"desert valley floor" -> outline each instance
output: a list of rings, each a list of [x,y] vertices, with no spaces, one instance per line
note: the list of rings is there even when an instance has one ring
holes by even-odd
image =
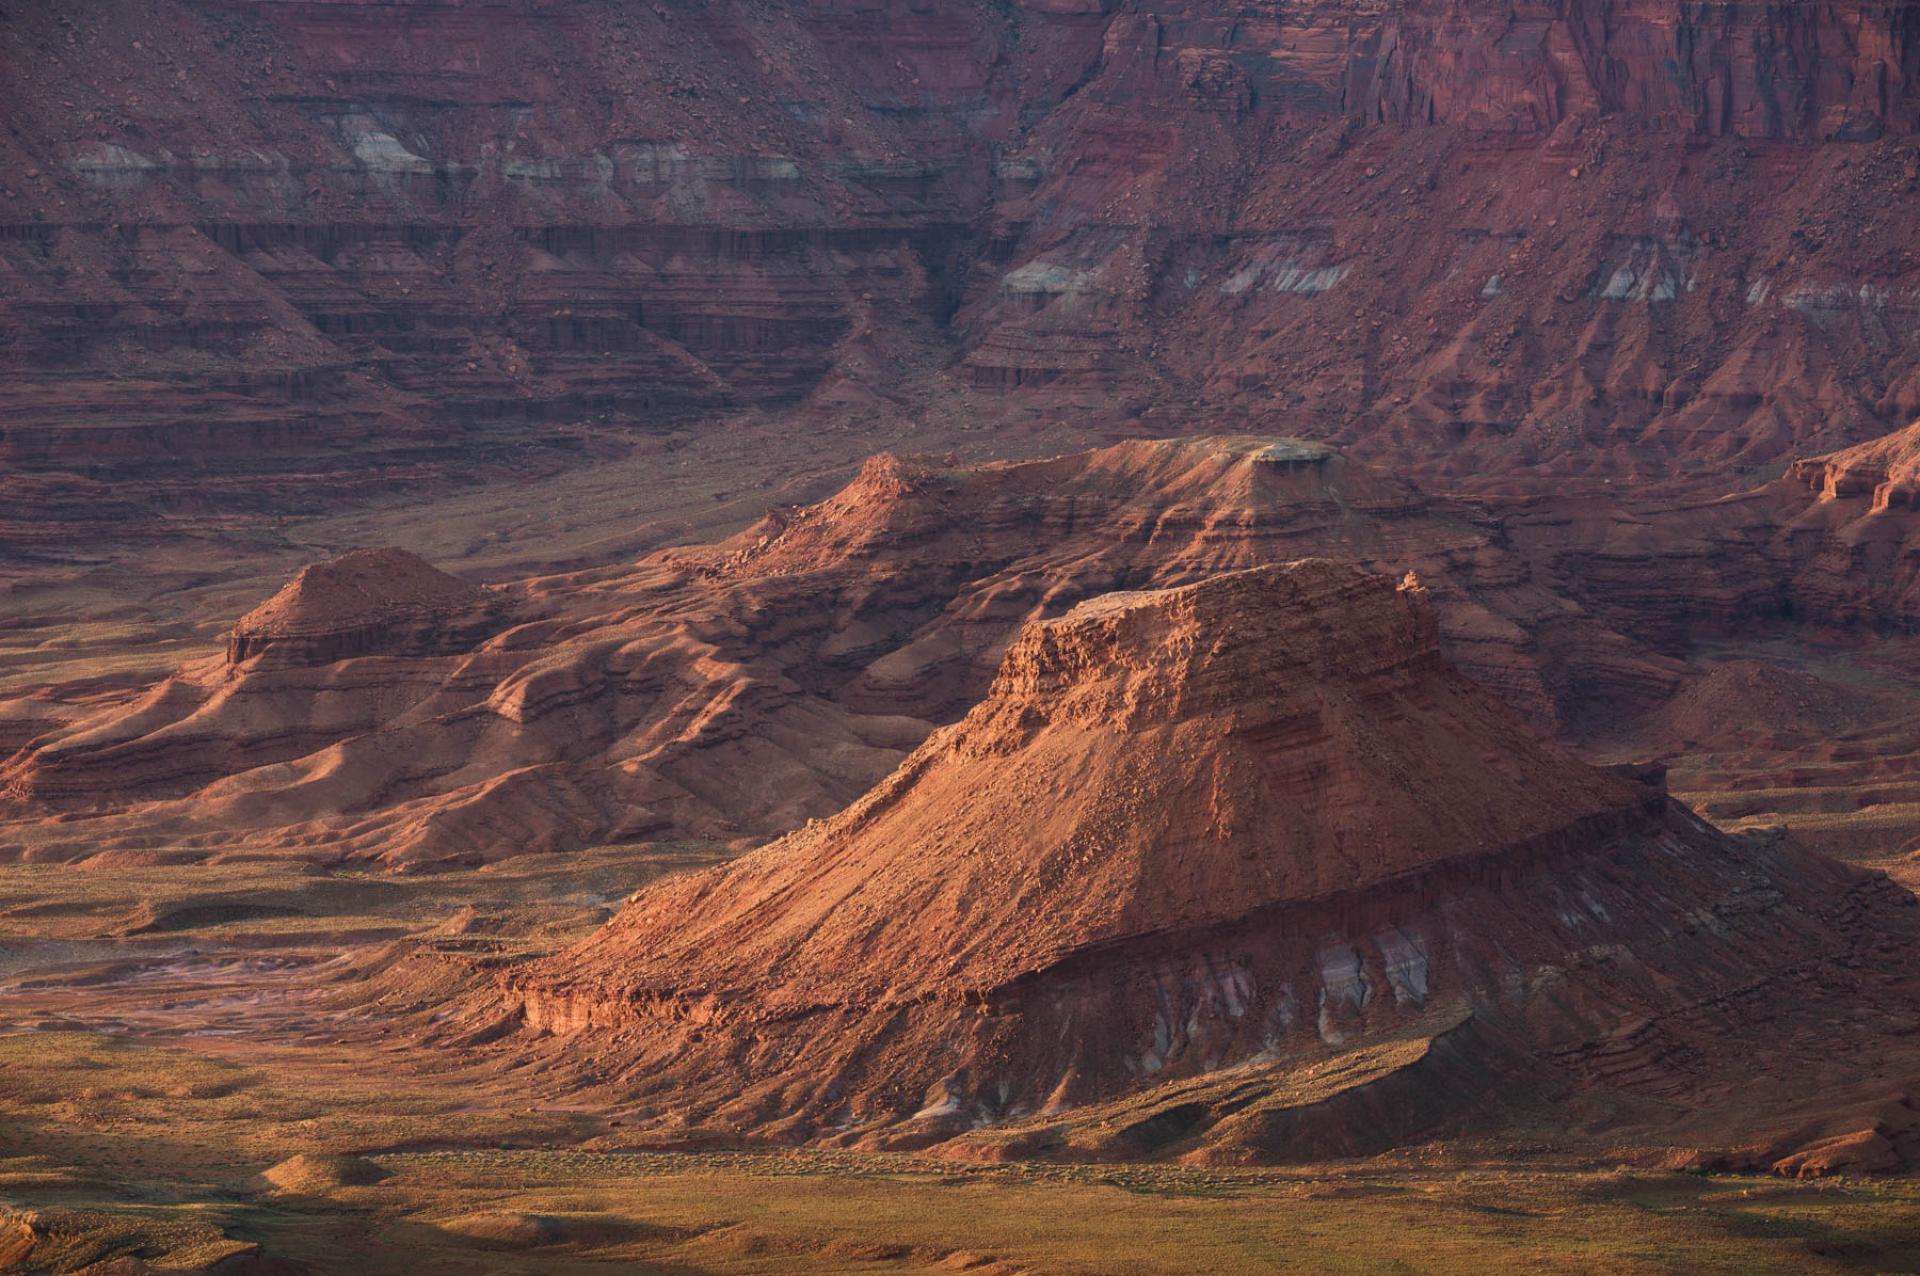
[[[1343,539],[1426,572],[1413,620],[1351,618],[1332,625],[1341,645],[1437,644],[1603,769],[1556,752],[1491,800],[1520,822],[1644,799],[1603,767],[1659,752],[1682,795],[1755,844],[1734,856],[1837,855],[1866,874],[1836,886],[1894,920],[1879,940],[1760,977],[1769,959],[1743,950],[1731,983],[1680,998],[1640,988],[1624,1021],[1544,1028],[1552,1051],[1587,1051],[1558,1096],[1497,1113],[1405,1065],[1460,1028],[1440,989],[1388,1022],[1353,1009],[1351,1050],[1326,1023],[1258,1085],[1270,1100],[1359,1136],[1212,1134],[1155,1115],[1194,1103],[1177,1082],[1063,1123],[1068,1143],[997,1140],[910,1110],[907,1130],[785,1131],[715,1099],[712,1064],[676,1099],[530,1040],[488,1029],[485,987],[548,954],[582,952],[642,885],[735,860],[769,834],[718,827],[709,802],[665,801],[653,829],[621,833],[568,806],[527,827],[522,800],[446,823],[444,782],[381,799],[409,814],[369,841],[302,808],[298,778],[238,837],[195,823],[207,776],[114,801],[14,799],[0,879],[4,1194],[16,1204],[5,1253],[25,1270],[483,1270],[1179,1272],[1263,1270],[1894,1271],[1920,1263],[1920,1201],[1908,1177],[1920,1010],[1904,987],[1907,810],[1898,767],[1880,753],[1884,801],[1832,802],[1821,774],[1856,766],[1845,741],[1887,739],[1914,696],[1898,642],[1769,623],[1672,657],[1587,612],[1550,643],[1516,641],[1500,616],[1555,617],[1472,516],[1312,445],[1253,438],[1125,442],[1036,462],[898,462],[752,448],[765,472],[727,482],[807,503],[727,539],[751,509],[715,497],[714,444],[696,441],[615,464],[531,475],[505,487],[286,523],[227,572],[190,574],[134,554],[23,576],[10,648],[11,710],[43,738],[56,722],[119,721],[149,683],[208,663],[269,696],[361,699],[334,749],[395,730],[426,691],[395,692],[394,669],[439,682],[427,567],[381,560],[377,578],[410,591],[384,629],[353,614],[354,650],[275,659],[221,640],[286,575],[357,543],[407,543],[480,584],[543,580],[528,598],[601,586],[621,616],[666,588],[645,564],[704,538],[759,590],[800,579],[785,607],[854,608],[903,560],[947,593],[890,642],[913,647],[941,615],[1017,629],[971,603],[953,562],[996,581],[1062,570],[1127,585],[1252,580]],[[979,641],[988,662],[936,660],[882,708],[898,744],[833,765],[734,755],[725,728],[664,769],[687,794],[754,765],[822,785],[819,817],[841,801],[830,785],[878,779],[926,729],[905,714],[950,721],[968,697],[1023,696],[1038,674],[992,678],[1005,637]],[[1442,723],[1393,746],[1395,784],[1445,763],[1446,741],[1535,730],[1463,689],[1391,693]],[[848,629],[841,614],[784,620],[787,680],[805,679],[818,731],[842,733],[874,710],[791,651]],[[334,640],[293,622],[356,583],[307,574],[235,632],[285,628],[302,644]],[[990,837],[1008,805],[985,791],[1025,753],[1052,767],[1046,738],[984,747],[992,771],[916,787],[979,796]],[[1414,1089],[1384,1102],[1462,1113],[1431,1128],[1398,1128],[1342,1101],[1411,1074]],[[1625,731],[1565,726],[1582,696],[1627,701],[1636,676],[1666,678]],[[779,739],[794,693],[763,704],[729,691],[695,718],[754,714],[750,738]],[[1725,1097],[1782,1068],[1805,1072],[1763,1119]],[[1064,668],[1158,670],[1171,638],[1158,628],[1148,644]],[[1201,664],[1180,704],[1205,708],[1214,676],[1249,697],[1261,673]],[[607,764],[604,741],[550,760],[584,789]],[[720,1021],[643,1069],[669,1075],[726,1030]],[[1333,601],[1262,604],[1254,616],[1370,606],[1343,584]],[[1762,1072],[1718,1080],[1703,1047],[1751,1054]],[[221,748],[241,774],[259,768],[242,714]],[[1181,616],[1206,634],[1243,622],[1231,600]],[[286,688],[311,663],[385,675]],[[1712,945],[1658,960],[1711,981]],[[1718,904],[1724,934],[1757,905],[1745,886]],[[1763,951],[1812,924],[1772,919],[1753,935]],[[1135,544],[1126,565],[1101,568],[1085,547]],[[1142,776],[1177,766],[1193,745],[1167,743]],[[1150,739],[1137,688],[1122,742]],[[24,790],[43,740],[25,742],[12,772]],[[1196,501],[1231,503],[1232,518],[1175,516]],[[1873,1061],[1830,1077],[1818,1060],[1836,1052]],[[1468,1064],[1503,1076],[1511,1040]],[[1313,677],[1402,678],[1340,663]],[[1795,517],[1833,505],[1805,483]],[[897,908],[941,887],[906,879]],[[1094,685],[1050,698],[1107,703]],[[703,607],[725,579],[701,572]]]
[[[28,1273],[987,1273],[1028,1276],[1299,1272],[1920,1272],[1920,6],[1639,0],[0,0],[0,1270]]]
[[[521,919],[484,945],[494,951],[549,946],[585,932],[603,900],[700,855],[666,848],[650,853],[590,853],[581,866],[398,880],[237,865],[201,885],[160,869],[131,874],[140,897],[193,908],[208,897],[300,898],[312,915],[269,923],[219,923],[132,940],[100,938],[122,929],[128,884],[45,890],[49,873],[14,867],[1,878],[11,918],[22,900],[54,903],[59,918],[17,925],[6,972],[18,1029],[1,1038],[7,1135],[4,1192],[35,1205],[32,1221],[11,1220],[4,1253],[24,1270],[286,1270],[285,1254],[324,1270],[379,1272],[639,1271],[668,1273],[1437,1271],[1852,1272],[1909,1270],[1920,1255],[1920,1195],[1906,1178],[1840,1181],[1691,1173],[1621,1162],[1605,1148],[1566,1149],[1541,1133],[1300,1167],[1235,1169],[1159,1163],[968,1163],[904,1153],[736,1148],[726,1142],[629,1140],[614,1121],[563,1103],[529,1100],[510,1078],[476,1077],[447,1059],[411,1066],[382,1026],[340,999],[340,972],[385,959],[397,943],[471,951],[483,943],[444,932],[444,911],[472,902],[491,916]],[[34,978],[32,962],[65,969]]]

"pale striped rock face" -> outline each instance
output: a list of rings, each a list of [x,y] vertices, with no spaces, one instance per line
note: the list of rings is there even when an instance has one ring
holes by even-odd
[[[635,425],[735,428],[742,409],[798,413],[808,427],[914,420],[938,447],[964,428],[911,405],[956,401],[966,425],[1022,426],[1059,416],[1312,433],[1472,486],[1554,490],[1571,477],[1724,491],[1723,479],[1870,437],[1920,416],[1916,363],[1912,137],[1920,116],[1911,25],[1900,5],[1690,7],[1583,0],[1546,11],[1475,3],[1334,4],[1256,18],[1209,3],[923,7],[873,20],[866,5],[642,7],[587,4],[194,4],[171,0],[152,10],[34,8],[7,26],[5,110],[21,126],[0,145],[0,414],[0,543],[27,550],[197,531],[491,472],[535,453],[562,464],[604,426],[609,447]]]

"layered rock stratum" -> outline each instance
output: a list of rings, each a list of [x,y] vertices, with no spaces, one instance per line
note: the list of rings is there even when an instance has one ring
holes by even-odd
[[[1675,759],[1675,783],[1717,821],[1788,824],[1841,854],[1874,858],[1920,849],[1920,739],[1912,726],[1920,688],[1913,677],[1912,635],[1920,621],[1920,546],[1911,499],[1917,427],[1910,425],[1860,445],[1796,462],[1779,478],[1726,495],[1625,509],[1604,499],[1570,496],[1503,503],[1500,525],[1536,584],[1578,604],[1598,623],[1631,634],[1654,652],[1694,661],[1673,699],[1648,717],[1629,707],[1602,731],[1631,736],[1634,749]]]
[[[1595,770],[1550,744],[1444,661],[1432,606],[1420,586],[1321,559],[1220,574],[1181,588],[1107,594],[1023,628],[985,699],[847,809],[726,866],[644,889],[602,931],[573,950],[509,971],[456,1031],[512,1039],[554,1071],[628,1104],[639,1117],[781,1138],[944,1148],[953,1155],[1176,1156],[1236,1162],[1373,1152],[1412,1138],[1587,1120],[1713,1144],[1735,1115],[1745,1142],[1860,1121],[1875,1090],[1874,1028],[1837,1029],[1822,1001],[1903,1024],[1916,992],[1879,954],[1911,951],[1920,931],[1911,896],[1879,878],[1765,838],[1731,839],[1668,801],[1656,773]],[[1836,1032],[1864,1053],[1843,1064],[1833,1050]],[[1911,1122],[1882,1141],[1913,1150]],[[1759,1090],[1780,1110],[1757,1119]]]
[[[1630,508],[1590,493],[1493,500],[1436,497],[1404,477],[1315,442],[1243,436],[1136,442],[1035,461],[976,465],[881,455],[826,501],[777,508],[736,536],[597,569],[520,579],[479,591],[395,550],[318,566],[230,632],[225,657],[198,661],[144,691],[0,702],[6,795],[0,854],[62,859],[165,841],[218,855],[248,847],[426,865],[676,833],[726,839],[777,836],[858,796],[936,726],[959,718],[984,692],[1017,628],[1102,592],[1179,585],[1218,571],[1323,554],[1421,578],[1432,592],[1448,659],[1556,738],[1619,755],[1669,758],[1682,792],[1728,823],[1826,823],[1820,843],[1850,854],[1920,847],[1920,751],[1907,641],[1916,617],[1913,511],[1896,496],[1912,454],[1909,428],[1730,495]]]
[[[862,4],[607,6],[577,0],[167,3],[23,6],[0,26],[0,278],[0,444],[9,546],[42,556],[146,527],[205,528],[425,482],[590,453],[600,432],[768,409],[824,420],[927,417],[932,422],[1141,417],[1157,433],[1233,427],[1333,439],[1391,467],[1414,463],[1463,486],[1561,489],[1574,477],[1694,487],[1863,441],[1920,415],[1915,353],[1916,34],[1910,5],[1697,6],[1574,0],[1543,6],[1439,0],[1281,10],[1213,3]]]
[[[1531,580],[1496,520],[1315,443],[1230,437],[1128,444],[1033,462],[954,466],[879,456],[843,491],[817,505],[784,509],[720,544],[661,551],[632,564],[473,589],[398,551],[365,552],[313,568],[235,628],[223,656],[192,664],[138,696],[49,727],[0,767],[9,797],[1,845],[30,858],[70,858],[161,841],[208,851],[278,848],[318,857],[378,857],[392,863],[466,861],[672,833],[726,838],[775,835],[836,810],[880,779],[936,725],[953,721],[981,697],[1019,626],[1108,591],[1177,585],[1225,570],[1322,553],[1430,581],[1443,643],[1459,665],[1538,721],[1561,726],[1605,705],[1657,706],[1684,669]]]
[[[302,570],[287,587],[236,622],[229,637],[226,659],[228,666],[281,664],[320,665],[383,649],[404,647],[431,632],[448,616],[483,610],[482,592],[399,549],[358,550]]]

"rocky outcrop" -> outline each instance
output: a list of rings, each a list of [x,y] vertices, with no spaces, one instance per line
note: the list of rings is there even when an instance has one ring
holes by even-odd
[[[1867,515],[1920,509],[1920,420],[1906,428],[1849,449],[1796,462],[1788,468],[1791,477],[1806,485],[1823,503],[1856,501],[1862,497],[1868,498]]]
[[[519,1048],[639,1110],[796,1138],[908,1147],[953,1141],[956,1155],[1182,1156],[1243,1162],[1369,1151],[1602,1093],[1615,1117],[1710,1113],[1729,1038],[1798,1056],[1825,1028],[1788,990],[1832,976],[1862,942],[1911,947],[1920,934],[1906,893],[1812,855],[1717,834],[1638,778],[1584,766],[1532,733],[1441,659],[1432,612],[1420,587],[1320,560],[1229,573],[1180,589],[1107,595],[1022,632],[987,698],[851,807],[727,866],[644,889],[598,934],[573,950],[508,973],[471,1016],[495,1031],[501,1005],[525,1027]],[[1851,1004],[1895,1005],[1914,994],[1876,985]]]
[[[868,659],[845,693],[858,704],[940,718],[956,716],[977,699],[993,675],[1013,625],[1106,591],[1183,583],[1213,571],[1318,554],[1351,559],[1386,571],[1418,570],[1433,589],[1448,654],[1477,678],[1544,723],[1577,719],[1593,699],[1633,703],[1659,698],[1675,670],[1533,584],[1508,554],[1500,524],[1472,506],[1435,499],[1395,473],[1355,463],[1334,449],[1309,442],[1228,436],[1183,441],[1141,441],[1035,462],[960,468],[878,457],[841,494],[810,508],[783,511],[711,551],[671,556],[707,576],[798,582],[849,563],[871,564],[876,578],[854,602],[860,626],[832,640],[835,656],[850,660],[891,628],[893,651]],[[953,601],[926,598],[927,581],[966,581]]]
[[[0,771],[13,797],[4,843],[36,858],[61,858],[164,838],[176,844],[277,846],[308,855],[376,855],[393,863],[482,858],[674,832],[710,837],[773,836],[838,809],[880,778],[937,725],[955,720],[984,694],[1019,627],[1105,592],[1183,584],[1237,568],[1327,553],[1430,582],[1441,646],[1474,677],[1544,724],[1576,722],[1594,705],[1657,704],[1680,668],[1529,581],[1494,524],[1470,507],[1430,499],[1395,475],[1353,463],[1324,445],[1252,437],[1133,443],[1033,462],[961,467],[876,457],[844,491],[814,506],[782,509],[725,543],[663,551],[629,566],[474,590],[403,554],[362,554],[314,568],[235,628],[227,659],[192,665],[130,704],[115,704],[45,730]]]
[[[1106,594],[1027,628],[1009,650],[988,697],[958,724],[935,734],[882,783],[842,813],[724,875],[643,901],[597,940],[611,953],[630,942],[648,964],[619,963],[636,989],[661,981],[728,984],[771,969],[792,970],[796,996],[818,981],[853,978],[860,986],[818,994],[851,999],[935,987],[994,988],[1072,952],[1142,931],[1214,926],[1273,903],[1360,889],[1469,853],[1555,836],[1566,824],[1615,816],[1639,801],[1629,784],[1577,767],[1495,715],[1471,734],[1472,750],[1442,745],[1485,700],[1440,659],[1435,621],[1419,588],[1318,559],[1224,575],[1176,590]],[[996,883],[1016,882],[1031,910],[982,907],[965,928],[949,922]],[[1284,829],[1285,853],[1220,856],[1215,844]],[[830,956],[857,941],[865,974],[834,969]],[[831,907],[766,908],[763,900],[798,898],[817,889]],[[650,934],[670,916],[680,920],[672,946]],[[889,871],[875,871],[873,855],[891,847]],[[752,935],[730,933],[738,917],[752,917]]]
[[[127,705],[56,727],[28,743],[24,764],[8,765],[0,776],[15,799],[33,805],[76,801],[87,805],[189,793],[237,772],[268,767],[327,750],[421,707],[433,697],[432,658],[461,654],[506,625],[499,600],[401,550],[382,548],[357,551],[305,568],[281,591],[239,620],[229,634],[224,658],[195,662]]]
[[[1834,639],[1911,634],[1920,622],[1920,554],[1915,553],[1915,492],[1920,490],[1920,425],[1912,425],[1861,445],[1795,462],[1781,478],[1727,496],[1672,505],[1648,504],[1630,512],[1597,501],[1531,500],[1507,504],[1503,524],[1516,551],[1536,564],[1536,579],[1578,598],[1597,613],[1677,652],[1696,639],[1723,639],[1768,624]]]
[[[376,653],[428,654],[418,648],[450,644],[459,628],[444,623],[457,614],[484,612],[484,594],[401,549],[358,550],[303,570],[286,588],[235,623],[227,643],[227,664],[316,666]]]
[[[14,703],[7,853],[61,858],[168,838],[228,840],[242,826],[256,845],[427,863],[674,832],[729,839],[777,835],[857,797],[936,726],[956,719],[984,693],[1018,627],[1104,592],[1184,584],[1226,570],[1318,553],[1426,581],[1448,659],[1537,723],[1584,744],[1671,760],[1683,790],[1716,820],[1805,826],[1829,849],[1882,856],[1920,844],[1920,767],[1901,646],[1916,622],[1912,511],[1896,496],[1911,467],[1907,430],[1728,497],[1640,507],[1583,494],[1493,502],[1434,499],[1400,477],[1321,444],[1259,437],[1130,443],[1038,461],[967,466],[879,456],[843,491],[813,506],[783,508],[726,542],[665,551],[628,566],[517,583],[474,598],[418,561],[369,562],[360,584],[392,596],[330,593],[317,571],[235,631],[232,660],[193,666],[139,698],[67,718],[35,700]],[[1781,641],[1850,653],[1800,669]],[[1741,657],[1728,644],[1755,647],[1719,673],[1687,662]]]
[[[1540,586],[1579,601],[1594,617],[1666,653],[1698,662],[1669,704],[1593,719],[1596,734],[1672,760],[1676,785],[1704,814],[1727,825],[1784,825],[1809,843],[1846,856],[1876,859],[1920,848],[1920,740],[1915,734],[1911,639],[1920,623],[1920,554],[1912,499],[1916,428],[1911,426],[1865,444],[1797,462],[1781,478],[1725,497],[1627,510],[1588,499],[1509,502],[1500,521],[1508,544]]]
[[[1914,178],[1914,30],[1905,9],[1691,9],[1597,2],[1542,5],[1415,3],[1224,16],[1206,4],[1114,11],[1086,83],[1022,139],[1037,182],[995,205],[1004,247],[971,277],[960,315],[974,385],[1000,394],[1086,404],[1178,386],[1165,420],[1209,419],[1224,410],[1261,428],[1335,439],[1365,455],[1465,488],[1566,492],[1575,479],[1724,491],[1723,477],[1872,435],[1919,409],[1910,380],[1913,263],[1883,247]]]

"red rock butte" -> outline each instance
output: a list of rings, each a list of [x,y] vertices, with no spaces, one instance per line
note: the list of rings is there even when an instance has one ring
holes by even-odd
[[[1453,859],[1546,837],[1586,818],[1638,808],[1644,798],[1630,783],[1580,765],[1531,733],[1440,660],[1434,616],[1418,589],[1338,563],[1306,559],[1171,590],[1107,594],[1028,628],[1011,649],[986,700],[960,723],[937,733],[877,788],[840,814],[719,875],[644,897],[596,942],[635,953],[622,969],[640,988],[746,984],[767,970],[783,971],[782,992],[908,1001],[935,989],[993,989],[1087,947],[1180,928],[1221,924],[1261,908],[1358,889]]]
[[[1025,628],[984,700],[853,805],[730,865],[640,891],[605,929],[575,949],[512,972],[467,1020],[468,1040],[522,1028],[517,1040],[645,1107],[663,1103],[767,1135],[908,1146],[943,1142],[956,1154],[1174,1154],[1254,1160],[1369,1147],[1413,1133],[1509,1118],[1549,1095],[1606,1088],[1615,1111],[1642,1110],[1594,1065],[1657,1014],[1672,1032],[1739,1036],[1772,1022],[1779,1007],[1690,1022],[1697,1002],[1848,952],[1839,913],[1911,941],[1915,927],[1874,878],[1767,842],[1730,839],[1669,804],[1657,780],[1586,766],[1539,737],[1440,657],[1432,612],[1419,586],[1321,559],[1220,575],[1181,589],[1111,594]],[[1659,1083],[1693,1098],[1699,1078],[1650,1061]],[[1332,1059],[1351,1083],[1299,1089]],[[1729,924],[1704,931],[1687,919],[1731,908]],[[1570,951],[1613,954],[1565,966]]]
[[[474,590],[399,551],[364,551],[311,568],[232,631],[228,660],[191,663],[135,700],[83,706],[70,720],[50,719],[0,771],[16,802],[0,807],[0,851],[61,860],[152,843],[283,848],[305,855],[377,857],[392,864],[481,859],[675,831],[705,837],[774,836],[841,808],[886,774],[937,725],[955,721],[983,696],[1019,627],[1110,590],[1177,585],[1226,570],[1314,555],[1338,556],[1429,582],[1443,648],[1468,673],[1538,720],[1552,723],[1593,701],[1643,703],[1672,684],[1675,661],[1646,652],[1529,580],[1494,525],[1463,504],[1427,497],[1403,477],[1300,440],[1220,436],[1132,442],[1039,460],[963,466],[879,455],[840,492],[814,505],[782,508],[727,541],[660,551],[633,563]],[[46,821],[50,806],[86,819]]]
[[[782,507],[725,541],[660,550],[634,562],[474,589],[398,550],[364,551],[312,568],[233,629],[227,659],[192,662],[138,696],[60,706],[21,700],[14,754],[1,762],[0,858],[69,859],[166,843],[415,864],[466,862],[655,836],[772,837],[839,810],[885,775],[936,726],[956,721],[981,699],[1020,627],[1108,591],[1172,586],[1259,564],[1326,555],[1397,576],[1413,569],[1428,588],[1445,658],[1535,724],[1563,739],[1661,712],[1691,674],[1681,655],[1695,642],[1747,641],[1759,633],[1904,631],[1920,620],[1911,512],[1851,479],[1828,492],[1827,466],[1879,474],[1903,455],[1903,431],[1875,446],[1809,461],[1797,472],[1725,498],[1627,515],[1589,497],[1538,498],[1500,511],[1424,492],[1406,477],[1313,442],[1246,435],[1136,441],[1036,460],[965,465],[880,454],[837,493],[812,505]],[[1893,742],[1878,755],[1915,756],[1913,742]]]
[[[483,591],[431,566],[414,554],[394,548],[361,549],[303,569],[287,586],[235,623],[228,640],[228,661],[237,665],[269,651],[299,653],[306,663],[327,663],[369,645],[396,626],[473,607],[483,599]]]
[[[0,0],[0,1263],[37,1272],[494,1270],[1156,1272],[1519,1266],[1920,1269],[1920,0],[55,0]],[[1912,1180],[1751,1192],[1719,1172]],[[964,1161],[1159,1161],[1087,1171],[955,1167]]]

